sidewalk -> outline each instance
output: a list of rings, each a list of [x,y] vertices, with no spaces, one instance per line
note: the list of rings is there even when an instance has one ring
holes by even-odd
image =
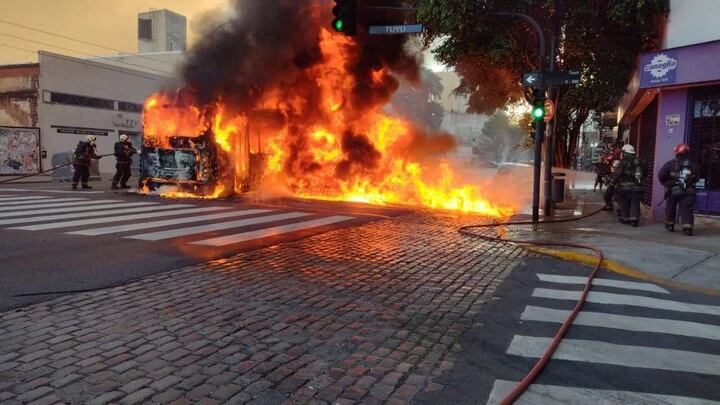
[[[602,212],[592,217],[574,222],[542,225],[536,232],[529,227],[512,227],[506,237],[544,241],[561,241],[591,245],[602,250],[608,262],[607,268],[630,275],[670,283],[680,283],[705,290],[710,289],[720,293],[720,219],[709,217],[696,217],[695,237],[686,237],[679,231],[672,233],[665,230],[663,224],[653,222],[647,217],[642,220],[640,227],[636,228],[618,223],[615,212]],[[578,184],[579,187],[571,190],[571,197],[556,213],[557,218],[575,214],[591,212],[603,206],[602,193],[595,193],[585,184]],[[594,263],[591,252],[568,252],[561,249],[551,248],[557,256]]]

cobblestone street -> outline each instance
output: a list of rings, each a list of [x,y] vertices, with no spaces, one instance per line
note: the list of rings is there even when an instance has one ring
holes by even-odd
[[[452,369],[461,349],[457,340],[472,324],[479,309],[491,298],[496,288],[526,254],[519,246],[469,240],[456,233],[457,220],[415,214],[403,217],[335,231],[287,244],[270,247],[155,276],[114,288],[62,297],[0,315],[0,400],[3,404],[26,403],[207,403],[405,403],[427,391],[437,391],[443,387],[432,380]]]

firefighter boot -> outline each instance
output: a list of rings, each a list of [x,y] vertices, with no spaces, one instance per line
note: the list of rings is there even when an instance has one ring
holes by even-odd
[[[607,204],[601,208],[603,209],[601,210],[606,211],[613,211],[613,205],[611,204]]]
[[[111,184],[111,189],[114,190],[119,190],[119,186],[118,188],[117,183],[113,182]]]
[[[635,219],[636,220],[631,220],[630,222],[633,228],[634,227],[638,227],[639,225],[639,220]]]
[[[82,187],[82,189],[92,189],[92,187],[91,186],[87,184],[83,184]]]
[[[72,184],[72,190],[77,191],[78,189],[76,182],[75,184]]]
[[[670,232],[674,232],[675,231],[674,226],[676,224],[672,223],[666,223],[664,228]]]
[[[684,235],[687,236],[693,236],[693,228],[691,227],[684,227],[683,230]]]

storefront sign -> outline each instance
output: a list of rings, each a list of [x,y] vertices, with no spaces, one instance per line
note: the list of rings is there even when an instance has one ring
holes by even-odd
[[[115,127],[131,129],[136,129],[140,122],[136,119],[126,116],[122,114],[117,114],[113,116],[112,122]]]
[[[679,125],[680,121],[680,115],[678,114],[668,114],[670,115],[666,115],[665,125],[668,126],[675,126]]]
[[[640,87],[652,87],[673,84],[676,82],[676,75],[679,63],[677,50],[668,50],[659,52],[646,54],[641,57],[641,69],[640,74],[641,76]]]
[[[116,130],[108,129],[86,128],[78,127],[56,126],[50,126],[58,131],[56,132],[62,134],[84,135],[107,136],[112,132],[113,134]]]

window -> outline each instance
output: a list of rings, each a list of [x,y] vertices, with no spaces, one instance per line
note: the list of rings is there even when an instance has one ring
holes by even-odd
[[[143,105],[141,104],[127,102],[119,101],[118,104],[118,110],[128,112],[134,112],[138,113],[142,112],[143,108]]]
[[[153,40],[152,31],[152,19],[144,19],[140,18],[138,21],[138,38],[145,40]]]
[[[84,107],[104,109],[114,110],[115,108],[113,100],[92,97],[54,92],[50,92],[50,103],[72,105]]]

